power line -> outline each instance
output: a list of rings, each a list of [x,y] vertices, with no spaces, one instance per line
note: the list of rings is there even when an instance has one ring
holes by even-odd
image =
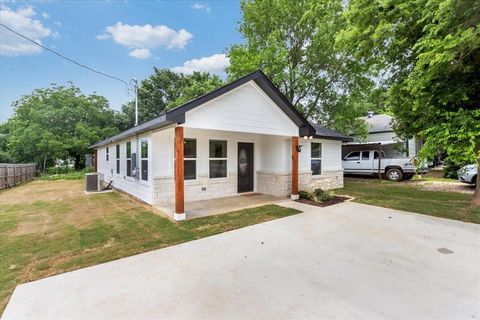
[[[125,81],[119,78],[107,74],[82,64],[59,53],[51,49],[44,46],[37,42],[18,32],[14,30],[2,23],[0,23],[1,27],[2,26],[13,33],[25,39],[46,50],[58,56],[75,64],[88,70],[109,78],[116,80],[124,84],[128,87],[128,83]]]

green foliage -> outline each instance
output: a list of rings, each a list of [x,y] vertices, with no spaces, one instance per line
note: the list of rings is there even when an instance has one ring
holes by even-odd
[[[426,143],[419,156],[423,158],[431,158],[439,152],[445,153],[450,160],[458,164],[468,162],[480,161],[480,50],[480,5],[469,0],[409,0],[391,1],[351,0],[349,4],[349,9],[345,16],[349,22],[348,26],[342,33],[342,39],[354,49],[357,59],[362,59],[370,66],[371,70],[377,72],[387,90],[386,104],[393,111],[396,120],[395,127],[398,134],[405,138],[419,135]]]
[[[38,180],[50,181],[61,180],[81,180],[85,178],[85,173],[91,172],[93,171],[91,167],[81,170],[76,171],[72,169],[61,167],[54,167],[48,169],[48,173],[42,175],[36,178]]]
[[[300,190],[299,192],[299,196],[301,199],[314,200],[315,200],[315,197],[313,193],[306,191]]]
[[[333,195],[328,192],[325,191],[320,188],[318,188],[314,190],[314,194],[316,201],[323,202],[325,202],[333,199]]]
[[[261,69],[270,77],[280,90],[307,118],[346,133],[353,132],[365,136],[367,132],[365,124],[357,118],[366,114],[367,110],[377,110],[380,103],[381,94],[372,95],[375,85],[362,61],[353,57],[351,48],[337,38],[347,22],[343,15],[345,9],[341,0],[313,0],[293,1],[289,0],[269,1],[241,1],[242,18],[238,31],[244,36],[245,44],[236,44],[230,47],[228,51],[230,62],[227,72],[231,81],[257,69]]]
[[[139,123],[144,122],[159,116],[167,110],[183,104],[196,97],[213,90],[223,85],[223,81],[218,76],[200,72],[195,72],[191,75],[186,75],[173,72],[167,69],[160,69],[154,68],[154,73],[140,83],[138,93]],[[126,104],[122,107],[122,121],[121,128],[125,129],[133,126],[135,119],[135,106],[133,101]]]
[[[50,88],[34,90],[31,94],[24,96],[19,100],[13,103],[15,113],[3,127],[6,132],[6,149],[16,162],[37,162],[42,167],[52,165],[56,159],[74,159],[77,170],[84,164],[84,155],[89,152],[88,147],[93,143],[118,132],[115,112],[109,108],[108,102],[104,97],[93,94],[88,96],[81,93],[79,89],[72,85],[68,87],[54,85]]]

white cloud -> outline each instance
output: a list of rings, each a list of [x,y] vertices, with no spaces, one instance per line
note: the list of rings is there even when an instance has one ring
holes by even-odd
[[[146,59],[151,57],[152,55],[149,49],[134,49],[133,51],[129,52],[129,56],[131,56],[140,59]]]
[[[50,17],[50,15],[48,13],[44,12],[40,14],[42,15],[41,16],[45,19],[49,19]]]
[[[210,14],[211,10],[210,6],[206,3],[194,3],[191,7],[192,9],[199,10],[203,10]]]
[[[150,49],[162,46],[171,49],[177,48],[182,49],[190,42],[193,37],[193,35],[184,29],[176,31],[164,25],[153,25],[147,24],[142,26],[138,25],[130,25],[119,22],[112,26],[108,26],[105,30],[105,32],[97,36],[97,39],[102,40],[111,38],[117,43],[131,49],[130,55],[136,57],[133,52],[138,51],[134,49]],[[146,51],[143,50],[141,55],[146,57]]]
[[[14,11],[3,5],[0,10],[0,21],[7,26],[41,44],[41,39],[51,35],[51,30],[43,26],[41,22],[33,19],[36,14],[32,7],[26,7],[20,8]],[[2,27],[0,30],[0,38],[2,39],[0,43],[0,55],[7,55],[11,56],[35,54],[41,52],[41,48]]]
[[[184,63],[183,66],[178,66],[170,69],[174,72],[188,74],[192,74],[194,71],[207,72],[218,74],[223,74],[224,70],[229,64],[229,58],[224,54],[215,54],[208,57],[201,57],[203,58],[189,60]]]

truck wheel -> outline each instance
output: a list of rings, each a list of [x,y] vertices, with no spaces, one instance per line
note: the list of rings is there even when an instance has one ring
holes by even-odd
[[[388,180],[397,182],[402,180],[403,178],[403,172],[399,169],[393,168],[388,170],[386,175]]]

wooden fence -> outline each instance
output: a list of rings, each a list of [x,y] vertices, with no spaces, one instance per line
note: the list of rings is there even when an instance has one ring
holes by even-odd
[[[0,190],[3,189],[12,187],[24,182],[31,180],[35,177],[36,171],[36,164],[10,164],[0,163]]]

